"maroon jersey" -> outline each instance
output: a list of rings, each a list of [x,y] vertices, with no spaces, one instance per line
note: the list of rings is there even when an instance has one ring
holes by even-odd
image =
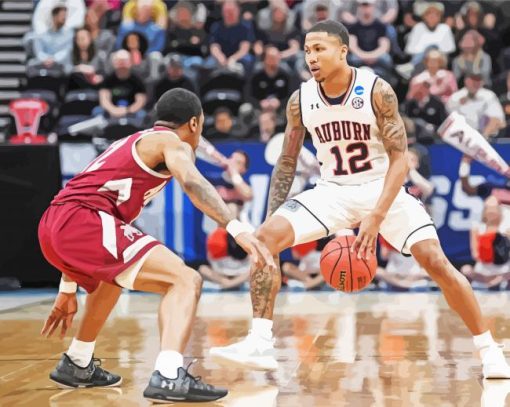
[[[83,171],[68,182],[64,189],[59,192],[52,202],[52,204],[75,201],[89,208],[105,212],[129,224],[137,218],[143,208],[169,181],[171,177],[158,173],[147,166],[138,155],[136,149],[136,142],[155,131],[169,131],[164,127],[155,127],[134,134],[113,143],[107,150],[88,165]]]

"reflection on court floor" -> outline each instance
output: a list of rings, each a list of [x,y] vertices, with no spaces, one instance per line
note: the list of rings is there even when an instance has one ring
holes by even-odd
[[[482,381],[479,360],[473,352],[472,339],[458,317],[451,312],[440,294],[373,294],[344,295],[336,293],[284,293],[279,297],[275,322],[279,370],[271,373],[227,369],[212,362],[206,355],[210,347],[231,343],[244,336],[248,328],[250,312],[249,293],[238,294],[203,294],[192,338],[185,356],[199,359],[192,372],[203,376],[211,383],[228,387],[231,393],[223,400],[203,405],[232,407],[309,406],[473,406],[496,407],[505,406],[505,399],[510,389],[510,380]],[[0,312],[0,406],[131,406],[150,405],[142,396],[158,350],[157,309],[158,297],[154,295],[123,294],[102,335],[97,341],[96,354],[107,369],[122,375],[125,380],[121,388],[78,390],[60,390],[48,378],[48,374],[72,338],[47,340],[38,336],[43,320],[50,308],[51,300]],[[507,293],[478,293],[496,339],[510,346],[508,298]],[[84,297],[80,296],[82,308]]]

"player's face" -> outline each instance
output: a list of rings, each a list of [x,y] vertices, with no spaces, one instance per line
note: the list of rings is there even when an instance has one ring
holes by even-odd
[[[331,74],[335,74],[346,62],[347,46],[341,43],[341,40],[337,37],[324,32],[311,32],[306,35],[304,48],[305,52],[305,59],[312,75],[316,81],[321,82],[328,78]]]

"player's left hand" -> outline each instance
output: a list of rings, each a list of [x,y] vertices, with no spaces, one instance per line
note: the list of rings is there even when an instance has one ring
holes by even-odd
[[[65,293],[59,292],[55,300],[52,310],[41,331],[41,335],[48,337],[50,337],[58,327],[62,321],[62,326],[60,334],[60,338],[62,339],[69,328],[71,327],[74,316],[77,311],[77,301],[75,293]]]
[[[379,232],[380,226],[384,218],[382,216],[371,213],[361,221],[357,237],[351,248],[351,252],[357,252],[357,259],[370,259],[371,255],[375,255],[376,245],[376,240]]]

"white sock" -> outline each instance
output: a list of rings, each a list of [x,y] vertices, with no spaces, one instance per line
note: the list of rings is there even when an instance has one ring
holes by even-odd
[[[269,340],[273,337],[272,333],[273,321],[268,319],[260,318],[253,318],[252,323],[252,328],[251,332],[256,335],[264,339]]]
[[[84,342],[73,338],[70,346],[67,352],[66,352],[70,359],[77,365],[84,368],[84,367],[88,366],[92,358],[95,346],[95,341],[91,342]]]
[[[182,354],[178,352],[170,350],[165,350],[160,352],[156,360],[155,365],[155,370],[158,370],[161,374],[167,378],[172,379],[177,378],[177,371],[179,367],[183,367],[184,360]]]
[[[492,345],[495,345],[496,343],[493,338],[491,333],[490,330],[487,331],[481,334],[473,336],[473,341],[475,346],[480,352],[480,353],[482,360],[488,347]]]

